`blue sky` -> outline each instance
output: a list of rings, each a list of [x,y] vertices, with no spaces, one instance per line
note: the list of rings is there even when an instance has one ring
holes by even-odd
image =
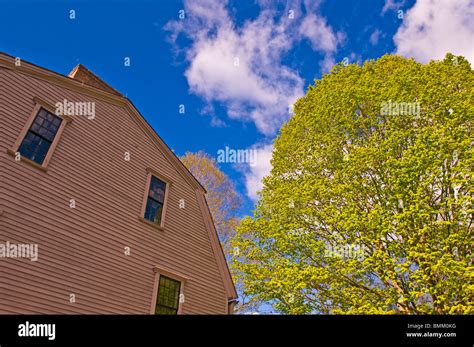
[[[415,0],[267,1],[219,1],[215,0],[189,1],[166,0],[156,1],[6,1],[0,1],[0,51],[67,75],[77,63],[82,63],[112,86],[129,97],[166,143],[179,155],[200,149],[217,158],[217,151],[227,146],[233,149],[255,149],[258,155],[255,165],[220,163],[221,168],[229,175],[245,198],[242,214],[249,213],[253,206],[261,177],[270,170],[271,144],[280,127],[289,117],[289,105],[301,96],[314,79],[319,79],[334,63],[345,60],[351,63],[377,58],[387,53],[396,53],[412,57],[422,62],[442,58],[447,51],[466,56],[472,64],[474,51],[472,44],[474,5],[472,0],[439,0],[431,1]],[[185,105],[185,114],[179,114],[179,105]],[[130,57],[130,67],[124,66],[125,57]],[[70,10],[75,10],[75,19],[70,18]]]

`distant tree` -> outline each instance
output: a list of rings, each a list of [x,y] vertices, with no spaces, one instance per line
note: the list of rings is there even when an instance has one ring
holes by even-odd
[[[295,114],[282,129],[274,144],[271,174],[266,178],[254,216],[242,220],[232,244],[239,249],[239,256],[233,259],[233,272],[243,286],[244,293],[256,299],[274,303],[274,308],[283,313],[303,314],[315,312],[365,314],[395,313],[414,314],[473,314],[474,310],[472,277],[474,270],[472,259],[473,233],[473,194],[472,185],[474,162],[473,149],[474,81],[473,72],[465,59],[448,54],[444,60],[424,65],[403,57],[389,55],[362,65],[337,66],[308,89],[306,95],[295,104]]]
[[[242,203],[242,199],[236,190],[234,185],[227,175],[220,170],[215,160],[203,151],[200,151],[195,153],[187,152],[180,159],[201,184],[207,191],[206,197],[218,234],[220,240],[223,245],[226,255],[230,252],[229,240],[235,232],[239,220],[237,213]]]

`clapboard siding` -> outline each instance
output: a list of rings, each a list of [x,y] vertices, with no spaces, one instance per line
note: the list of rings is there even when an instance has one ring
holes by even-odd
[[[39,248],[39,260],[35,262],[25,259],[2,258],[2,283],[0,299],[0,313],[149,313],[152,300],[155,275],[152,269],[157,266],[172,270],[189,278],[185,284],[182,314],[226,314],[228,296],[209,233],[193,187],[166,154],[162,152],[126,107],[96,98],[39,78],[0,67],[0,208],[3,212],[0,216],[0,242],[37,243]],[[6,150],[12,148],[35,106],[34,97],[38,97],[53,105],[63,100],[95,103],[96,118],[92,119],[77,116],[67,124],[45,172],[23,162],[17,162]],[[147,168],[151,168],[172,181],[168,198],[164,231],[157,229],[139,220],[146,187]],[[124,256],[124,247],[131,247],[130,256]],[[70,294],[76,294],[76,303],[69,303]],[[76,208],[69,208],[70,199],[76,200]],[[124,152],[130,152],[131,161],[124,160]],[[180,199],[185,200],[185,209],[179,208]]]

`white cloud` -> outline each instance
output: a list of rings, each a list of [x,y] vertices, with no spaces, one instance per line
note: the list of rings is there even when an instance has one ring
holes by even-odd
[[[251,102],[259,102],[263,104],[272,103],[276,102],[276,96],[273,91],[268,89],[263,78],[254,73],[250,67],[249,57],[240,43],[240,39],[233,31],[227,30],[221,30],[215,39],[198,42],[195,46],[190,66],[186,72],[186,76],[190,85],[191,90],[209,100],[215,99],[223,101],[241,100]]]
[[[258,193],[263,187],[262,179],[270,173],[272,167],[271,162],[273,146],[272,144],[267,144],[263,145],[256,145],[253,149],[257,150],[257,159],[255,165],[251,166],[249,165],[244,173],[245,175],[245,184],[248,196],[255,202],[258,198]]]
[[[223,120],[219,118],[214,115],[212,115],[211,118],[211,123],[210,121],[211,126],[216,127],[227,127],[227,125]]]
[[[335,32],[327,23],[326,19],[316,14],[310,13],[304,19],[299,29],[299,34],[310,41],[313,50],[323,52],[326,56],[320,64],[325,72],[329,71],[334,63],[333,55],[336,51],[338,46],[344,41],[344,35],[340,32]]]
[[[303,40],[308,40],[313,50],[324,55],[320,65],[324,71],[328,71],[335,62],[334,55],[344,39],[344,34],[333,29],[323,17],[318,14],[319,1],[301,0],[281,1],[286,7],[282,9],[275,0],[257,0],[260,10],[256,17],[237,25],[230,14],[227,1],[211,0],[198,1],[184,0],[184,7],[186,18],[169,22],[164,28],[170,32],[169,38],[179,53],[185,49],[185,55],[188,66],[185,73],[191,92],[203,98],[210,106],[205,110],[212,110],[212,103],[218,103],[225,107],[228,118],[253,122],[258,130],[269,138],[273,136],[289,116],[289,108],[304,92],[304,81],[294,69],[282,63],[284,56],[298,43]],[[272,144],[259,144],[254,146],[257,151],[257,160],[255,164],[242,168],[248,196],[253,200],[257,200],[257,193],[262,187],[262,180],[271,170]],[[180,33],[190,40],[190,46],[178,48],[177,41]],[[216,126],[222,125],[213,111],[211,123]],[[293,19],[288,16],[291,10],[294,15]]]
[[[382,15],[383,15],[388,11],[397,11],[404,6],[405,2],[405,0],[398,1],[394,0],[385,0],[384,6],[382,10]],[[448,1],[450,0],[446,0]]]
[[[473,65],[474,61],[474,0],[459,0],[455,1],[443,0],[418,0],[410,10],[405,14],[403,23],[394,37],[394,41],[396,46],[396,53],[409,57],[413,57],[419,61],[425,63],[433,59],[437,60],[443,59],[448,52],[466,57]]]
[[[370,36],[369,40],[371,44],[375,46],[378,43],[382,33],[379,29],[375,29]]]
[[[305,37],[309,39],[314,50],[317,50],[329,53],[335,52],[337,46],[338,40],[336,35],[330,26],[328,26],[325,19],[314,14],[308,14],[304,19],[299,29],[300,34]]]
[[[225,107],[230,118],[253,122],[259,131],[267,135],[273,135],[288,117],[288,105],[294,103],[304,92],[304,81],[297,72],[282,63],[283,56],[290,51],[294,44],[304,38],[310,40],[313,50],[324,53],[324,58],[320,65],[324,67],[334,64],[333,56],[342,38],[342,34],[334,32],[325,19],[314,13],[317,8],[314,4],[308,5],[296,0],[287,4],[284,12],[277,12],[275,2],[259,1],[261,8],[257,18],[246,21],[238,28],[227,8],[227,2],[215,0],[195,1],[187,0],[184,4],[186,19],[169,22],[165,28],[171,32],[170,37],[174,43],[181,32],[193,42],[186,50],[186,59],[189,64],[185,74],[191,91],[205,99],[208,103],[219,102]],[[295,19],[290,19],[285,15],[291,8],[295,14]],[[306,15],[299,10],[306,9]]]

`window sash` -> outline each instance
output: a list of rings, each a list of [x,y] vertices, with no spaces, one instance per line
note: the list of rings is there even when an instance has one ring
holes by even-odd
[[[27,158],[39,164],[43,163],[49,151],[52,143],[31,131],[28,131],[25,136],[18,150],[18,151],[22,156]],[[30,134],[33,135],[33,139],[30,138]]]
[[[62,121],[60,117],[56,116],[50,112],[46,111],[44,108],[40,108],[40,109],[35,118],[29,130],[33,132],[51,142],[53,141],[55,136],[60,127]],[[42,130],[45,134],[41,134]]]
[[[179,298],[181,290],[181,282],[165,276],[160,275],[158,287],[157,297],[156,301],[155,314],[172,314],[177,315],[179,308]],[[173,301],[172,306],[170,306],[170,301]]]
[[[163,218],[164,208],[165,202],[165,198],[168,187],[167,183],[152,175],[150,179],[147,196],[146,199],[146,203],[144,213],[144,218],[148,220],[157,225],[161,225]],[[154,194],[152,194],[152,189],[154,184],[157,184],[163,187],[163,192],[161,200],[158,196],[156,199]],[[158,208],[154,211],[153,204],[158,205]]]
[[[145,214],[144,218],[152,222],[153,223],[160,225],[161,223],[163,211],[163,204],[156,200],[150,197],[148,197],[146,206],[145,210]],[[159,208],[153,214],[153,203],[159,204]],[[159,214],[157,214],[157,211],[159,211]]]
[[[153,199],[153,200],[157,201],[162,204],[164,203],[164,198],[166,191],[166,182],[163,181],[154,176],[152,176],[150,181],[150,185],[148,195],[148,197]],[[162,190],[162,194],[158,194],[159,190],[154,192],[153,188],[155,188],[155,187]]]
[[[23,156],[41,165],[42,165],[50,150],[53,142],[56,137],[59,130],[63,121],[60,117],[58,117],[50,112],[41,107],[40,107],[33,120],[28,130],[23,138],[17,151]],[[51,131],[52,135],[52,139],[49,139],[32,128],[37,125],[40,129],[47,118],[43,117],[43,122],[40,124],[36,123],[42,112],[49,114],[54,118],[50,123],[56,127],[54,131]],[[27,140],[30,134],[34,135],[36,137],[41,141],[35,141]],[[25,142],[30,141],[29,147],[31,147],[31,151],[28,151],[26,154],[22,152],[22,147],[24,152],[25,147],[29,145]],[[55,118],[59,119],[59,123],[55,125],[54,122]],[[42,148],[43,143],[47,144],[46,145],[46,149]]]

